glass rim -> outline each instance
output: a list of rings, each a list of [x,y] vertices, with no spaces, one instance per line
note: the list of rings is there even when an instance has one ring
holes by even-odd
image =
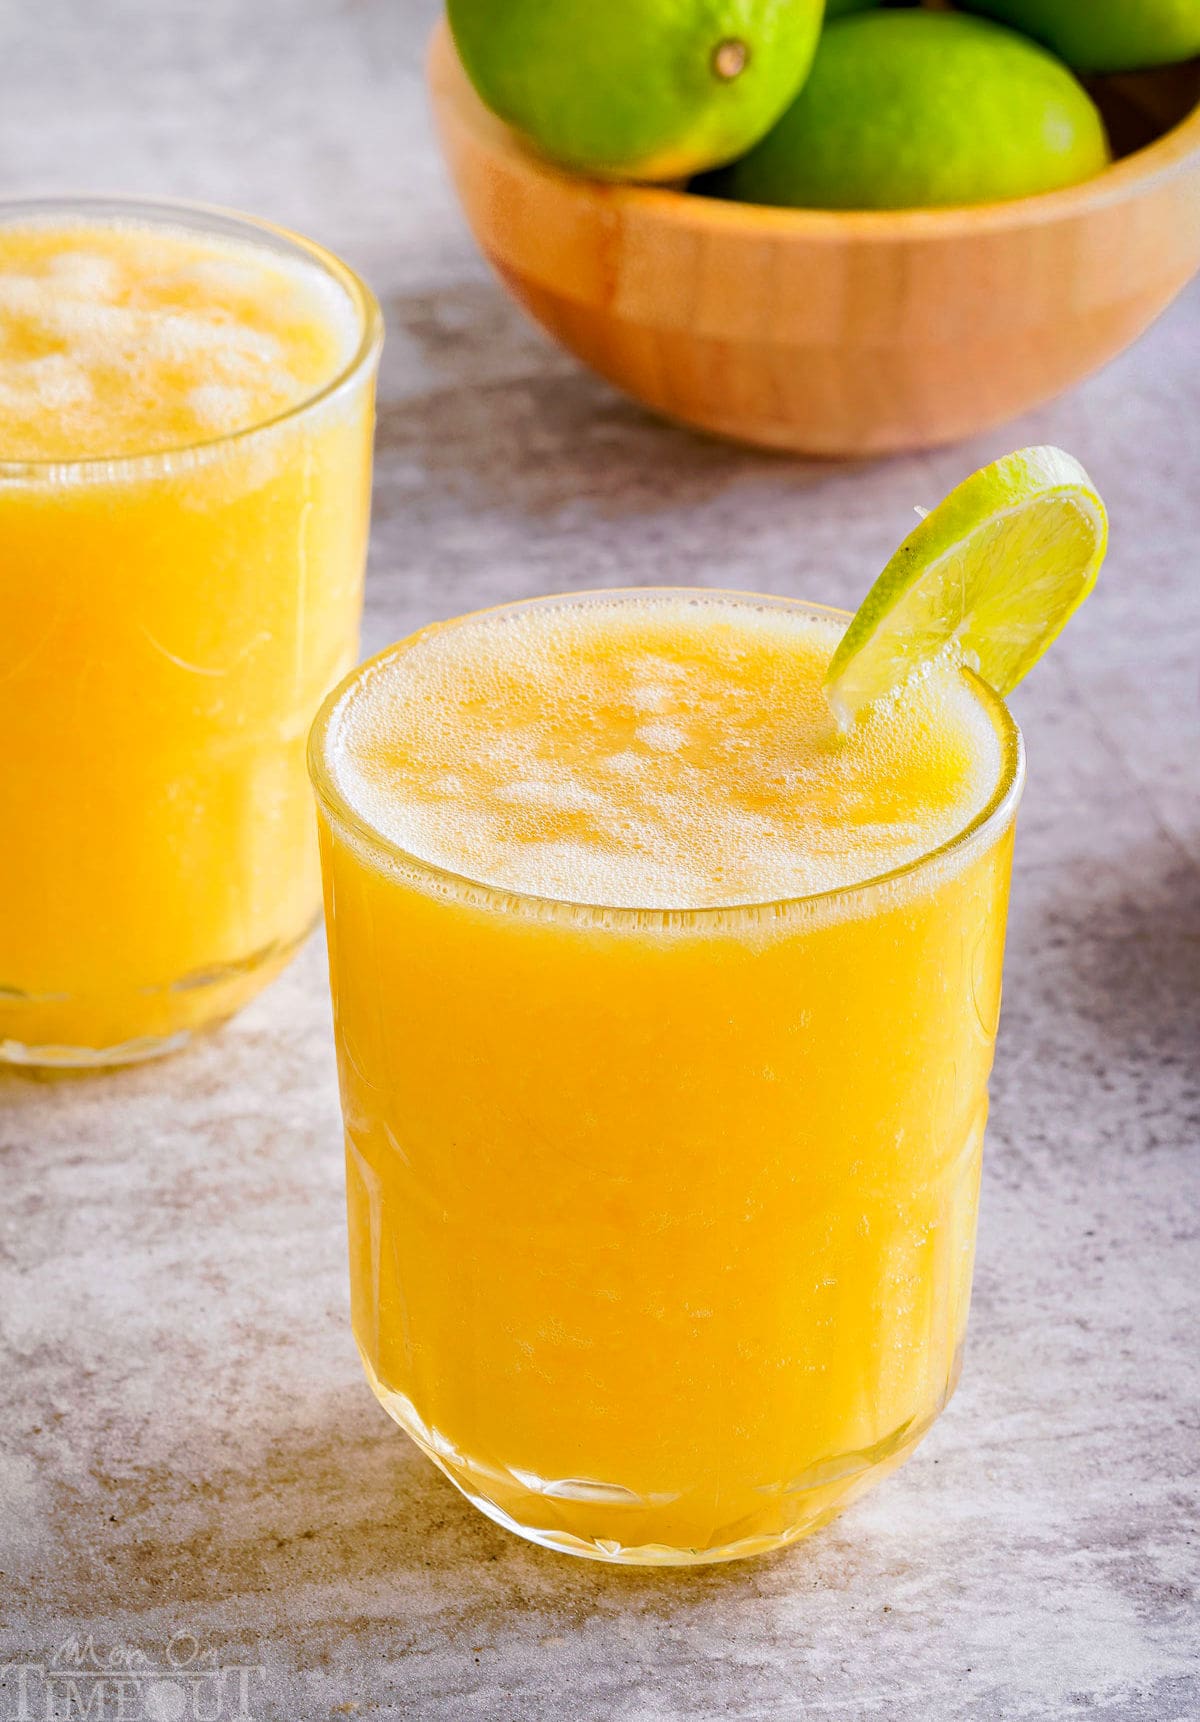
[[[605,925],[684,927],[727,924],[731,919],[764,918],[859,903],[864,897],[959,861],[961,853],[975,847],[982,854],[1012,822],[1025,784],[1025,750],[1022,734],[1002,697],[968,666],[962,667],[975,695],[988,712],[1002,748],[996,784],[979,812],[949,838],[898,866],[865,879],[812,892],[737,902],[684,907],[609,905],[510,889],[431,862],[387,837],[356,811],[337,783],[329,762],[329,735],[340,709],[357,685],[427,634],[532,607],[644,598],[722,599],[755,607],[779,608],[846,624],[852,613],[836,607],[797,599],[717,587],[649,586],[591,589],[574,593],[548,594],[490,606],[417,629],[356,666],[325,698],[310,729],[307,751],[309,774],[319,804],[332,823],[343,827],[353,842],[392,869],[399,867],[412,880],[436,886],[439,895],[483,899],[510,912],[545,916],[563,910]]]
[[[55,217],[77,217],[83,222],[166,228],[257,243],[260,248],[289,253],[317,267],[344,292],[357,318],[357,337],[353,351],[330,378],[287,405],[234,430],[153,450],[105,456],[16,458],[0,455],[0,482],[16,479],[51,479],[60,474],[107,479],[168,469],[173,461],[206,456],[272,430],[311,411],[355,385],[375,364],[383,343],[383,316],[376,296],[364,279],[335,253],[305,235],[261,217],[197,200],[83,193],[0,198],[0,229],[19,225],[24,218],[31,226]]]

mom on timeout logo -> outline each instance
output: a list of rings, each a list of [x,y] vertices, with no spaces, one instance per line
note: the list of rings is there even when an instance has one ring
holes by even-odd
[[[265,1671],[260,1664],[218,1661],[191,1632],[174,1633],[157,1656],[127,1644],[98,1647],[93,1636],[66,1638],[46,1660],[13,1660],[0,1664],[0,1722],[255,1722],[254,1700]]]

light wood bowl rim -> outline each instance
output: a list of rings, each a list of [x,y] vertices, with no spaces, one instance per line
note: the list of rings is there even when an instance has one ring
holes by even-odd
[[[427,80],[435,109],[449,111],[487,154],[503,159],[507,167],[549,194],[595,197],[609,209],[694,232],[829,245],[908,243],[914,240],[962,238],[1080,218],[1139,195],[1184,170],[1200,165],[1200,104],[1158,140],[1121,159],[1090,180],[1059,190],[999,203],[894,211],[832,211],[777,208],[726,201],[668,187],[599,180],[568,172],[535,155],[512,131],[485,108],[466,78],[444,17],[432,32],[427,57]]]

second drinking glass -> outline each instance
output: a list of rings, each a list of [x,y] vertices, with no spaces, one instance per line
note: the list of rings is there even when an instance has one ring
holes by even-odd
[[[383,330],[371,291],[329,252],[265,223],[182,205],[55,199],[0,205],[0,543],[0,726],[5,756],[0,801],[0,1060],[70,1066],[126,1062],[176,1047],[194,1028],[230,1015],[278,970],[311,926],[318,906],[317,860],[304,758],[305,733],[320,699],[356,659],[369,505],[374,383]]]

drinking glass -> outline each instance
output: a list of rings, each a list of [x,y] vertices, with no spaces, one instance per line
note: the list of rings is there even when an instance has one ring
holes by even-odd
[[[344,1122],[353,1328],[372,1389],[395,1420],[484,1514],[543,1546],[619,1563],[682,1564],[738,1558],[785,1544],[825,1521],[911,1453],[946,1403],[959,1375],[970,1291],[987,1089],[997,1023],[1013,828],[1024,773],[1021,738],[1002,702],[978,680],[974,693],[997,738],[1001,772],[986,806],[955,839],[879,879],[798,899],[723,908],[641,910],[557,901],[491,888],[409,855],[365,823],[340,789],[335,760],[346,702],[403,643],[357,671],[324,705],[309,750],[319,810],[332,992]]]
[[[283,966],[319,913],[318,862],[304,758],[306,733],[321,699],[356,659],[370,486],[374,385],[383,327],[376,301],[362,280],[324,248],[263,221],[187,205],[85,197],[0,203],[0,234],[7,225],[166,231],[309,273],[353,331],[336,375],[263,422],[190,445],[107,459],[6,460],[0,423],[0,725],[5,757],[0,796],[0,1060],[82,1067],[139,1060],[178,1047],[193,1030],[231,1015]]]

